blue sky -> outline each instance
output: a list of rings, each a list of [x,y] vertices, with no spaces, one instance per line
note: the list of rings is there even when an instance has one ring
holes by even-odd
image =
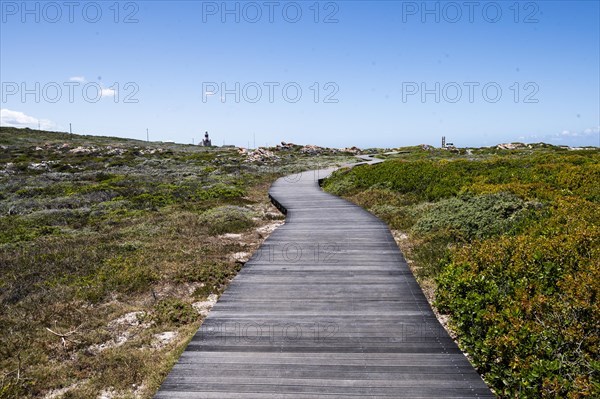
[[[145,139],[148,128],[151,139],[196,144],[205,131],[209,131],[215,144],[245,145],[272,145],[282,141],[328,146],[393,147],[426,143],[438,145],[442,135],[459,146],[480,146],[515,141],[577,145],[600,145],[600,6],[598,1],[505,1],[444,2],[400,1],[278,2],[124,1],[26,2],[1,0],[0,53],[2,125],[68,131],[71,122],[75,133],[105,135]]]

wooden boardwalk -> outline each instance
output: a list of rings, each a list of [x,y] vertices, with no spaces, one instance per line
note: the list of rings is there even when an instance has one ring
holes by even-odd
[[[273,184],[270,193],[274,202],[287,212],[285,224],[274,231],[231,283],[212,310],[157,393],[156,399],[180,398],[494,398],[492,393],[436,319],[386,225],[365,210],[319,189],[317,180],[331,171],[325,170],[299,174],[280,179]]]

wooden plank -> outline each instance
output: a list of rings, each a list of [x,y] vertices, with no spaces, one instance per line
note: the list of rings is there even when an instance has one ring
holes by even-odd
[[[276,181],[270,189],[271,200],[286,213],[286,224],[275,230],[235,278],[210,313],[157,393],[156,398],[345,398],[349,397],[414,398],[490,398],[494,396],[437,320],[385,224],[362,208],[320,190],[317,180],[331,173],[330,169],[293,175]]]

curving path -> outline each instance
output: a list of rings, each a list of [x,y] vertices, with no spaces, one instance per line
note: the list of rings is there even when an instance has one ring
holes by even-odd
[[[175,398],[347,398],[352,397],[399,398],[490,398],[494,396],[436,319],[386,225],[362,208],[320,190],[318,180],[334,170],[330,169],[293,175],[277,180],[269,190],[272,201],[286,213],[286,223],[273,232],[258,251],[235,278],[209,314],[156,395],[156,399]]]

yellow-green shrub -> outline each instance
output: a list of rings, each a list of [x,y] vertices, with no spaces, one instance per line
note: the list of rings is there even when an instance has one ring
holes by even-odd
[[[598,397],[600,393],[600,205],[577,198],[559,200],[551,211],[550,217],[522,234],[481,241],[462,248],[451,256],[451,261],[438,278],[437,304],[441,310],[450,314],[461,342],[489,383],[504,397]]]

